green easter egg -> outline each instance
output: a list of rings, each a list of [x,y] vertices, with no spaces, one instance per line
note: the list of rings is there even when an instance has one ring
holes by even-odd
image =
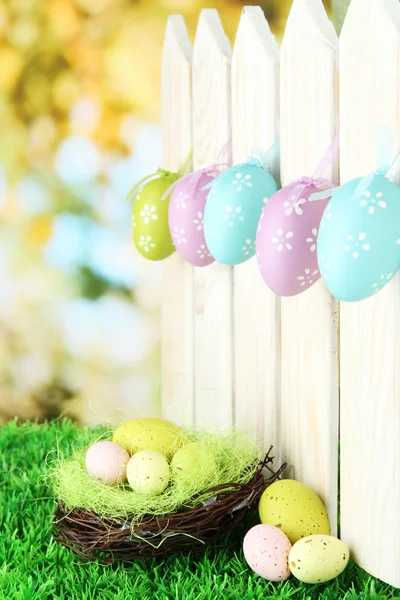
[[[170,234],[168,220],[168,211],[170,195],[164,199],[161,198],[165,192],[178,177],[175,173],[171,173],[167,176],[163,176],[157,177],[147,182],[139,191],[133,203],[132,216],[132,221],[133,239],[138,250],[141,255],[151,260],[161,260],[166,258],[174,252],[175,248]]]
[[[210,485],[216,470],[216,465],[213,452],[209,446],[201,442],[193,442],[185,445],[177,451],[172,459],[171,464],[172,472],[177,484],[190,488],[195,486],[199,489],[203,489]]]

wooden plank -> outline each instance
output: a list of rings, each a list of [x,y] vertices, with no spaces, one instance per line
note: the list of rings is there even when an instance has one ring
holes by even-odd
[[[398,274],[391,283],[374,297],[359,303],[341,303],[341,536],[357,562],[370,573],[391,584],[400,587],[400,479],[399,475],[400,463],[400,282]],[[340,37],[340,75],[341,181],[345,182],[354,177],[364,175],[377,167],[374,151],[374,130],[377,125],[388,125],[392,128],[397,152],[400,138],[400,6],[398,0],[352,0]],[[398,172],[400,165],[398,161],[393,172]]]
[[[194,334],[195,344],[194,370],[195,376],[195,423],[203,425],[231,425],[233,421],[233,318],[232,314],[233,294],[233,284],[232,269],[218,264],[214,263],[206,268],[195,268],[194,278],[195,296]],[[193,65],[193,116],[194,168],[200,168],[214,163],[221,149],[231,138],[230,120],[231,108],[230,69],[231,49],[222,27],[217,11],[213,9],[203,9],[200,16],[194,44]]]
[[[164,261],[163,270],[162,336],[162,416],[181,425],[191,425],[194,419],[193,368],[193,268],[176,253]],[[188,37],[184,19],[179,15],[169,16],[166,28],[162,60],[162,123],[163,167],[172,170],[177,170],[191,148],[192,142],[191,118],[192,114],[192,90],[191,77],[192,47]]]
[[[280,358],[280,299],[270,292],[260,276],[257,260],[254,256],[251,260],[234,268],[234,342],[235,419],[238,427],[248,429],[255,433],[258,440],[275,446],[275,455],[279,461]],[[279,48],[260,7],[251,6],[243,9],[236,37],[232,62],[232,140],[233,162],[240,163],[247,159],[253,148],[268,149],[279,136]],[[275,177],[279,178],[278,156],[269,166]]]
[[[287,474],[308,485],[318,493],[327,507],[333,534],[336,530],[337,518],[338,439],[338,359],[337,350],[338,328],[338,309],[336,301],[330,296],[321,281],[298,297],[282,298],[281,313],[282,400],[281,431],[284,456],[291,467]],[[337,37],[320,0],[294,0],[285,31],[281,51],[281,171],[282,186],[304,175],[311,176],[335,136],[337,119],[336,84],[337,54]],[[325,175],[335,181],[337,177],[337,160]]]

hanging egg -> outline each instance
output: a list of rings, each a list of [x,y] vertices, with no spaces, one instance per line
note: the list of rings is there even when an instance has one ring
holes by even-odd
[[[264,208],[258,226],[256,242],[257,259],[262,277],[270,289],[279,296],[295,296],[308,289],[320,278],[317,257],[317,236],[322,215],[329,198],[325,200],[310,201],[310,195],[321,190],[312,183],[304,184],[299,180],[291,183],[274,194]]]
[[[177,251],[186,261],[195,266],[206,266],[215,261],[209,251],[204,236],[203,225],[204,211],[209,190],[201,189],[215,177],[207,173],[201,174],[195,186],[192,179],[199,176],[196,172],[186,176],[177,182],[176,186],[171,195],[169,206],[169,228]]]
[[[227,170],[214,180],[206,204],[204,215],[204,231],[206,243],[211,254],[220,263],[233,266],[245,262],[255,254],[257,225],[263,208],[270,197],[277,191],[278,187],[276,182],[272,175],[261,166],[247,162]]]
[[[173,173],[169,173],[166,175],[161,175],[150,180],[141,187],[134,200],[132,212],[132,226],[134,242],[140,254],[146,258],[153,260],[161,260],[166,258],[174,252],[175,248],[170,234],[168,222],[168,208],[170,200],[170,195],[163,199],[162,196],[171,185],[179,176]]]
[[[360,183],[360,178],[352,180],[336,190],[325,210],[321,223],[318,239],[318,261],[323,281],[331,293],[341,301],[360,301],[380,291],[394,276],[400,265],[400,187],[380,174],[376,174],[370,181],[367,187]]]

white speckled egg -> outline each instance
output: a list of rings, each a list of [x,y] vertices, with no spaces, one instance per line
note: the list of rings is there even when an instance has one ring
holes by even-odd
[[[302,539],[295,543],[290,552],[289,557],[289,566],[292,573],[296,578],[303,582],[313,584],[327,582],[341,574],[347,566],[349,559],[349,551],[342,541],[332,536],[315,534]]]
[[[288,558],[291,548],[291,544],[287,536],[279,529],[271,525],[260,524],[249,530],[244,539],[243,544],[243,550],[246,561],[252,570],[260,576],[274,582],[285,580],[290,576],[290,570],[288,564]]]
[[[152,494],[157,495],[162,493],[168,484],[170,476],[170,471],[169,464],[165,457],[158,452],[151,450],[142,450],[132,456],[127,466],[127,476],[129,484],[134,491],[145,494]]]
[[[86,452],[85,463],[88,473],[94,478],[98,479],[107,484],[116,484],[126,480],[126,468],[130,458],[128,452],[117,443],[109,441],[101,441],[93,443]]]

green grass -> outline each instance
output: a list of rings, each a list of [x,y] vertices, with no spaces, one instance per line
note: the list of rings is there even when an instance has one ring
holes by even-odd
[[[96,599],[113,600],[222,600],[285,599],[302,600],[367,599],[381,600],[400,597],[399,591],[371,577],[352,563],[337,580],[326,585],[307,586],[292,578],[281,584],[273,584],[258,577],[249,570],[243,558],[239,539],[224,551],[210,552],[199,558],[171,557],[162,561],[138,562],[125,566],[107,567],[83,562],[69,550],[57,544],[52,538],[51,519],[55,504],[45,478],[49,453],[58,448],[65,455],[86,444],[91,432],[87,429],[79,429],[67,421],[41,425],[32,423],[20,424],[11,422],[0,429],[0,600],[39,600],[49,599],[88,600]]]

